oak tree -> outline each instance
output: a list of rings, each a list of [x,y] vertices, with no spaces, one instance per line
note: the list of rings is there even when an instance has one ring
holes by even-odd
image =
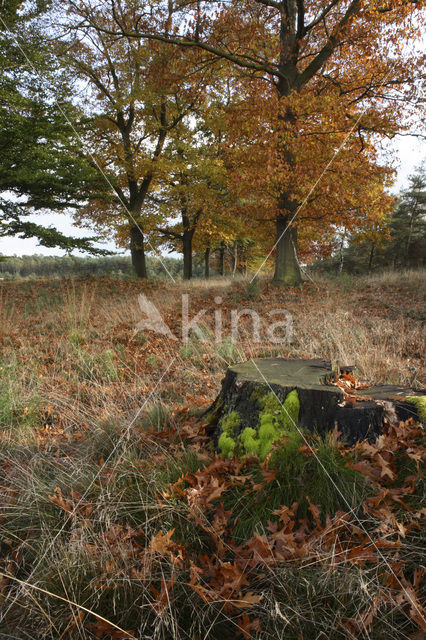
[[[107,34],[115,22],[108,6],[95,5],[87,0],[75,3],[71,0],[65,3],[67,11],[61,38],[58,20],[53,25],[63,46],[62,60],[73,70],[76,83],[85,82],[86,121],[81,133],[87,143],[93,161],[105,179],[104,189],[91,193],[88,206],[79,212],[79,220],[114,233],[119,244],[130,247],[133,265],[138,276],[144,279],[147,275],[145,254],[147,242],[152,247],[150,235],[161,220],[155,214],[155,209],[147,199],[149,193],[156,190],[160,179],[169,174],[170,166],[167,151],[178,126],[189,117],[196,104],[203,100],[202,70],[198,73],[195,65],[188,62],[189,53],[171,49],[153,41],[148,42]],[[138,14],[132,2],[128,2],[122,15],[128,29],[137,28]]]
[[[328,164],[345,141],[358,138],[362,154],[375,134],[393,136],[403,126],[402,119],[407,102],[415,102],[415,80],[424,64],[424,57],[413,44],[421,33],[423,0],[378,0],[368,3],[357,0],[320,0],[313,3],[302,0],[232,0],[221,4],[211,1],[193,3],[165,2],[134,4],[137,19],[135,28],[129,29],[124,18],[123,2],[111,0],[111,13],[115,24],[107,32],[134,40],[164,42],[182,49],[203,51],[206,65],[218,60],[233,65],[241,81],[254,87],[252,92],[274,111],[269,123],[269,134],[275,148],[268,167],[271,173],[270,190],[274,200],[273,215],[276,231],[275,281],[291,285],[298,284],[301,280],[297,257],[299,212],[307,204],[324,172],[330,173]],[[317,170],[304,173],[303,148],[309,148],[308,135],[318,148],[325,147],[316,162]],[[319,130],[299,136],[307,114],[314,126],[317,108],[330,114],[319,118]],[[342,182],[338,172],[330,187],[339,196],[348,185],[347,177]],[[355,173],[349,187],[355,185],[359,176]],[[170,27],[170,15],[175,15],[174,29]],[[373,168],[377,165],[377,158],[371,157]],[[326,139],[331,127],[332,139]]]

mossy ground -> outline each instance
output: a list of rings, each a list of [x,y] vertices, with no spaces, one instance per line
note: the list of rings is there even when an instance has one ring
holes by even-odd
[[[222,456],[230,458],[234,455],[258,455],[260,460],[264,460],[271,450],[274,443],[297,430],[300,405],[297,390],[290,391],[282,404],[273,391],[267,392],[264,388],[260,388],[251,394],[251,399],[254,403],[253,410],[258,405],[258,424],[256,429],[242,425],[242,420],[236,410],[226,414],[219,423],[222,432],[219,438],[218,447]]]
[[[256,533],[262,534],[276,518],[272,513],[282,505],[290,506],[297,504],[296,514],[299,522],[313,519],[309,507],[309,501],[318,506],[323,523],[326,516],[333,516],[338,510],[359,509],[364,499],[371,494],[371,488],[368,481],[360,473],[348,466],[348,459],[328,440],[323,440],[308,433],[301,435],[295,431],[285,438],[283,444],[277,442],[268,461],[267,468],[274,472],[274,479],[261,490],[247,491],[245,486],[235,488],[226,495],[224,501],[225,508],[232,508],[234,515],[234,528],[233,533],[238,541],[242,541]],[[251,469],[260,486],[262,479],[262,467]],[[312,450],[307,452],[306,442]]]

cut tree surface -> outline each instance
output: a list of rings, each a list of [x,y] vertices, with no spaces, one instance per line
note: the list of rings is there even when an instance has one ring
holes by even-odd
[[[291,391],[297,390],[300,406],[297,426],[323,435],[337,426],[344,439],[351,443],[366,438],[372,440],[380,434],[386,416],[396,419],[418,418],[416,405],[405,399],[410,396],[421,396],[423,392],[386,385],[382,385],[350,391],[348,396],[340,387],[333,384],[337,378],[337,372],[333,370],[330,361],[317,359],[309,360],[296,360],[280,358],[267,358],[248,361],[229,367],[223,380],[221,392],[206,414],[209,425],[208,432],[217,444],[225,417],[233,415],[233,437],[238,437],[246,427],[258,428],[263,399],[270,394],[282,404]],[[341,367],[340,370],[351,371],[352,367]]]

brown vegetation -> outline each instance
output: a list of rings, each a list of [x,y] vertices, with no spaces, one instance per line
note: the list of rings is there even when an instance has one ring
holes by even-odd
[[[254,458],[230,461],[215,457],[196,418],[216,395],[227,363],[257,355],[279,354],[290,357],[329,357],[357,365],[359,379],[422,384],[422,273],[397,276],[356,280],[317,281],[285,292],[269,283],[225,280],[176,284],[96,279],[3,283],[1,296],[0,463],[0,630],[15,637],[54,638],[287,638],[417,638],[424,628],[421,520],[425,513],[422,462],[424,439],[422,427],[411,422],[390,427],[376,444],[345,447],[334,436],[325,443],[310,435],[307,444],[296,434],[262,463]],[[142,315],[136,298],[142,291],[154,302],[173,331],[180,332],[180,293],[190,293],[190,317],[202,308],[217,309],[216,296],[221,296],[225,334],[231,308],[286,308],[294,317],[294,343],[272,348],[252,341],[249,320],[241,323],[241,341],[215,345],[205,318],[206,343],[194,337],[185,345],[152,333],[133,333]]]

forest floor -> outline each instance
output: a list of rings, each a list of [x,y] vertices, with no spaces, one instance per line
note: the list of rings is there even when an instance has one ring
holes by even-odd
[[[422,271],[359,278],[315,278],[300,289],[283,290],[266,281],[218,279],[188,283],[152,282],[99,278],[60,280],[26,280],[0,283],[0,638],[129,638],[161,640],[251,638],[274,639],[425,638],[424,528],[425,504],[423,427],[411,421],[390,426],[376,443],[346,447],[334,434],[325,442],[310,434],[308,445],[296,434],[263,463],[254,458],[223,460],[210,451],[199,417],[218,393],[227,364],[259,356],[318,357],[355,365],[357,379],[426,387],[424,361],[425,279]],[[137,298],[142,294],[153,303],[173,335],[135,329],[146,317]],[[274,345],[267,338],[270,309],[286,311],[286,341]],[[203,338],[191,332],[188,342],[182,343],[182,295],[188,304],[190,320],[200,311]],[[238,340],[231,340],[232,310],[252,309],[260,319],[260,341],[253,330],[253,317],[240,318]],[[214,339],[220,320],[221,342]]]

